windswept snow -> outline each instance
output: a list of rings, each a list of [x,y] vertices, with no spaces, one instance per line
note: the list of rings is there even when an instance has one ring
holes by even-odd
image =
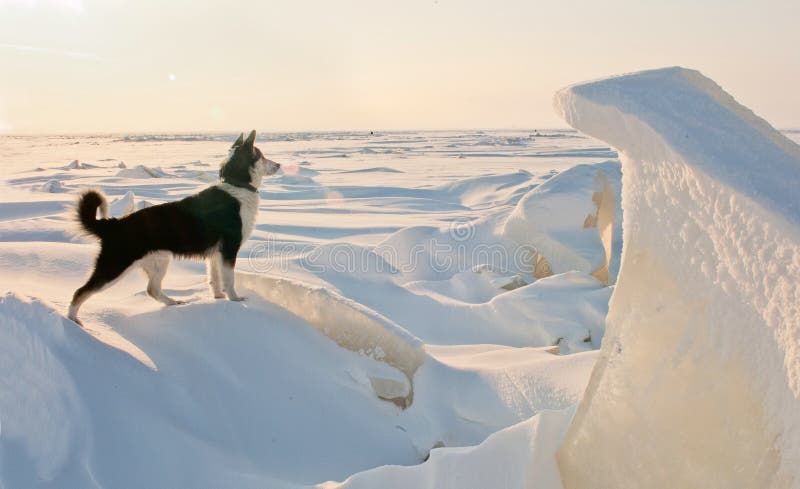
[[[556,95],[556,109],[575,127],[620,149],[623,167],[624,250],[619,281],[611,303],[601,357],[558,458],[565,486],[570,489],[608,487],[800,488],[797,462],[800,457],[800,280],[800,148],[736,101],[712,81],[693,70],[669,67],[570,87]]]
[[[62,317],[71,294],[85,279],[98,245],[76,234],[71,206],[83,187],[96,187],[108,194],[112,217],[192,194],[218,178],[216,166],[232,139],[222,135],[103,137],[18,137],[2,139],[4,189],[0,210],[0,303],[0,484],[4,487],[305,487],[389,464],[435,468],[460,457],[460,447],[476,446],[500,430],[485,446],[497,453],[510,453],[532,436],[555,444],[582,393],[596,358],[611,289],[587,273],[575,270],[539,279],[531,273],[535,250],[503,236],[504,224],[527,194],[546,183],[570,185],[569,167],[582,162],[589,174],[614,163],[602,163],[613,151],[571,131],[563,138],[531,138],[527,131],[505,132],[263,135],[262,150],[284,166],[261,189],[261,210],[252,235],[239,254],[237,279],[244,304],[210,299],[202,263],[173,260],[164,285],[166,293],[187,304],[167,308],[147,297],[142,272],[134,270],[84,305],[84,329]],[[594,184],[574,187],[576,201],[593,210]],[[584,216],[566,225],[583,231]]]
[[[537,488],[586,487],[658,487],[664,480],[688,486],[741,486],[779,468],[772,487],[790,486],[790,461],[797,458],[797,313],[797,212],[790,194],[769,193],[772,179],[783,178],[781,193],[797,184],[795,148],[691,72],[668,70],[572,88],[560,98],[569,122],[622,148],[626,159],[622,174],[614,150],[574,131],[505,131],[261,134],[259,145],[283,170],[263,183],[259,219],[238,257],[238,288],[248,301],[237,303],[210,299],[202,263],[177,260],[170,265],[164,291],[186,304],[167,308],[146,296],[144,279],[136,269],[84,305],[84,329],[62,317],[71,294],[84,280],[96,252],[96,243],[75,235],[71,205],[80,190],[90,185],[108,194],[112,216],[187,196],[217,180],[217,166],[234,137],[225,134],[20,137],[0,137],[4,185],[0,206],[0,420],[0,487],[323,487]],[[588,383],[592,385],[562,448],[559,471],[555,455]],[[612,291],[614,302],[600,368],[596,366]],[[615,284],[623,221],[626,250],[616,293]],[[714,160],[710,147],[729,151]],[[620,176],[625,180],[625,199],[620,199]],[[702,144],[723,134],[725,143]],[[674,102],[691,99],[692,111]]]

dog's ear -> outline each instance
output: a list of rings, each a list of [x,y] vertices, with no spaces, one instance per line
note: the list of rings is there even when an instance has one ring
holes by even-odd
[[[254,130],[253,129],[244,142],[243,145],[246,146],[252,147],[254,144],[256,137],[256,131]]]
[[[240,133],[239,137],[237,139],[233,144],[232,147],[242,146],[244,137],[243,133]]]

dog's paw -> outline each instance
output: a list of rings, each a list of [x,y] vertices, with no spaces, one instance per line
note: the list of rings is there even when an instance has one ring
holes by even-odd
[[[224,299],[227,297],[222,293],[214,293],[213,296],[213,298],[218,299]]]
[[[230,296],[229,295],[228,300],[236,302],[241,302],[246,300],[246,297],[242,296]]]

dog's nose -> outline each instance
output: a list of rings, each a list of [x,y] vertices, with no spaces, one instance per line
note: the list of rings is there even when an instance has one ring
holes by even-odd
[[[280,169],[281,165],[279,163],[275,163],[276,167],[276,169]]]

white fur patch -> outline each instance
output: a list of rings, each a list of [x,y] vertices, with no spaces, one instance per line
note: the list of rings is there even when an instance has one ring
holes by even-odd
[[[259,206],[259,193],[225,183],[215,185],[239,201],[240,205],[240,215],[242,223],[242,242],[248,239],[254,227],[255,221]]]

